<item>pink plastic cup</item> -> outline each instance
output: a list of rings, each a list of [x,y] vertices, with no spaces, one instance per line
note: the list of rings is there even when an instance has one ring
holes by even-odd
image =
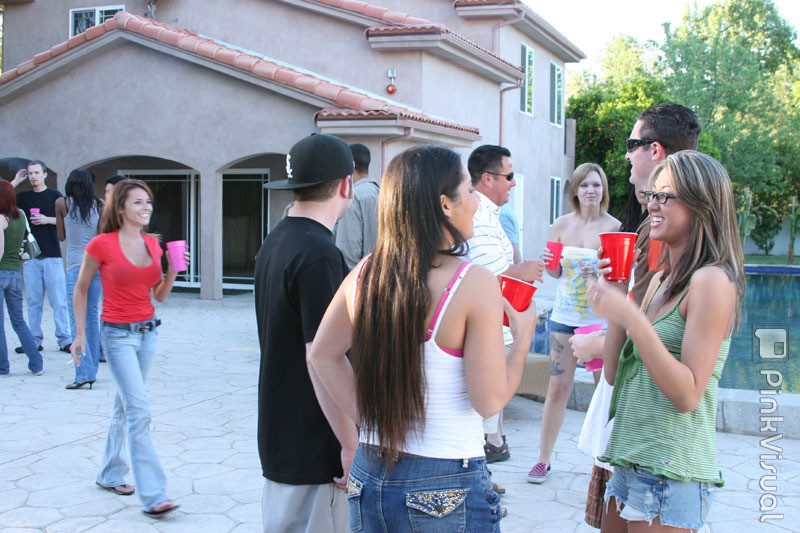
[[[30,214],[33,215],[39,215],[40,213],[40,208],[30,208]]]
[[[551,241],[547,241],[546,246],[551,253],[552,253],[554,257],[551,261],[545,263],[545,268],[551,270],[557,270],[559,266],[562,252],[564,245],[563,243]]]
[[[586,371],[592,372],[601,369],[603,365],[603,358],[594,358],[584,364]],[[588,334],[602,329],[602,324],[594,324],[574,329],[574,334]]]
[[[179,240],[177,241],[173,241],[167,242],[167,252],[169,255],[170,261],[174,272],[186,271],[188,267],[185,257],[185,253],[187,248],[186,240]]]
[[[667,264],[660,265],[662,257],[663,241],[656,240],[651,238],[649,241],[648,257],[647,258],[649,271],[659,271],[667,269]]]
[[[503,297],[509,301],[514,309],[518,311],[524,311],[529,307],[531,300],[537,288],[533,284],[514,278],[506,276],[501,276],[501,292]],[[509,326],[508,316],[504,312],[503,321],[503,326]]]
[[[612,271],[605,276],[608,281],[629,280],[632,267],[635,245],[637,234],[625,232],[600,233],[601,244],[603,248],[603,258],[610,258]]]

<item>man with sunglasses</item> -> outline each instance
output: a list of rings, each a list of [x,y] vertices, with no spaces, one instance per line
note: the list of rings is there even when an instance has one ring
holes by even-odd
[[[646,258],[649,248],[649,223],[644,223],[647,218],[645,191],[649,188],[648,184],[651,172],[657,164],[671,154],[681,150],[696,150],[701,127],[698,117],[692,110],[677,104],[665,102],[651,106],[636,116],[636,121],[629,137],[626,141],[626,158],[631,164],[630,183],[634,186],[636,197],[641,205],[642,218],[638,230],[637,247],[642,250],[640,257]],[[635,302],[640,303],[646,292],[653,274],[647,270],[647,260],[641,260],[635,265],[634,276],[633,297]]]
[[[539,260],[514,262],[514,253],[512,245],[500,223],[499,216],[500,207],[508,202],[511,189],[515,186],[513,167],[510,152],[507,148],[495,145],[482,145],[474,150],[467,161],[473,187],[478,194],[479,202],[478,209],[473,217],[473,236],[468,242],[469,247],[468,256],[471,262],[483,266],[497,276],[504,275],[531,282],[535,280],[541,281],[544,270],[544,263]],[[502,411],[497,415],[484,421],[484,428],[487,435],[484,447],[487,462],[505,461],[511,457],[503,432]],[[504,341],[507,347],[512,343],[509,327],[503,327]]]

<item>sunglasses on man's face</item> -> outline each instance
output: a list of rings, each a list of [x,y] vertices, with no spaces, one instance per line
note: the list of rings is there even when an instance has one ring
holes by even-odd
[[[647,146],[658,141],[651,139],[644,139],[628,138],[626,141],[626,148],[629,153],[633,151],[637,148],[641,146]]]
[[[506,178],[509,182],[513,180],[514,178],[514,172],[511,172],[507,174],[497,173],[498,172],[485,171],[488,173],[497,176],[502,176]]]

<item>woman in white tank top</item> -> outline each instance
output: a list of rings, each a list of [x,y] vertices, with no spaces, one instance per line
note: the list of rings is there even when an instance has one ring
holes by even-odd
[[[333,299],[320,326],[310,352],[310,361],[328,393],[362,430],[347,484],[351,530],[404,532],[434,530],[489,532],[499,530],[500,506],[487,471],[483,450],[482,419],[499,411],[513,395],[520,382],[536,318],[535,304],[519,314],[503,301],[497,279],[485,269],[465,263],[466,241],[472,234],[472,217],[478,206],[469,178],[456,153],[441,147],[423,146],[410,149],[393,158],[383,178],[379,200],[379,233],[374,254],[364,259],[348,276]],[[503,309],[509,316],[514,343],[506,361],[501,328]]]
[[[572,391],[577,361],[573,354],[569,340],[576,328],[599,323],[605,325],[604,321],[594,314],[586,299],[587,279],[594,276],[597,260],[597,250],[600,246],[599,233],[618,231],[620,222],[607,213],[609,202],[608,183],[603,169],[595,163],[584,163],[576,168],[571,179],[569,193],[573,211],[558,218],[552,226],[551,241],[564,243],[561,261],[555,270],[545,270],[550,276],[558,279],[555,303],[548,325],[550,332],[550,379],[542,417],[539,459],[528,474],[528,481],[532,483],[543,483],[550,470],[550,457],[564,418],[567,401]],[[542,256],[545,261],[550,261],[553,256],[546,247]],[[599,378],[599,370],[595,375],[595,383]]]

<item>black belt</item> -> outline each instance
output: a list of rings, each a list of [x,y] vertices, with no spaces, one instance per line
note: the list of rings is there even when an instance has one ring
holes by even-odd
[[[161,319],[154,319],[146,322],[126,323],[112,323],[103,321],[103,325],[110,327],[124,330],[132,332],[149,332],[161,325]]]

